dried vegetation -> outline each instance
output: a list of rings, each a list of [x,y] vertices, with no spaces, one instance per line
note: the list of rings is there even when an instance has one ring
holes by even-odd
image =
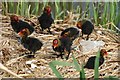
[[[50,77],[48,78],[55,77],[56,77],[50,68],[48,64],[53,60],[56,60],[65,61],[60,58],[57,58],[51,55],[52,53],[56,53],[52,50],[52,41],[53,39],[58,37],[62,30],[63,30],[68,27],[73,26],[75,26],[75,21],[71,20],[74,18],[70,18],[65,20],[57,20],[56,19],[55,24],[52,25],[52,29],[53,35],[50,35],[46,33],[42,34],[38,26],[35,27],[36,32],[35,32],[30,36],[37,38],[42,41],[44,45],[43,45],[42,49],[37,52],[35,56],[37,57],[30,59],[29,59],[23,56],[19,56],[22,54],[28,51],[18,42],[17,35],[12,29],[10,23],[9,17],[1,15],[0,17],[2,20],[0,23],[0,61],[1,65],[0,76],[3,77],[36,77],[45,78]],[[105,42],[105,45],[101,48],[104,48],[110,52],[107,53],[109,53],[107,57],[105,58],[105,62],[99,69],[100,74],[100,78],[102,78],[106,76],[115,76],[120,77],[120,41],[120,36],[116,34],[115,33],[105,29],[100,26],[95,26],[95,31],[90,35],[90,39],[93,40],[101,40]],[[82,51],[82,47],[80,45],[78,41],[80,39],[76,39],[78,40],[75,40],[73,46],[77,47],[77,49],[73,50],[72,49],[72,53],[78,61],[80,65],[85,64],[85,63],[90,56],[95,55],[96,55],[97,50],[93,50],[87,53],[83,53]],[[63,67],[57,66],[57,68],[64,77],[74,78],[79,77],[79,72],[78,72],[72,67]],[[88,78],[92,78],[94,75],[94,70],[91,70],[85,69],[86,77]],[[36,18],[34,15],[30,20],[36,23],[37,24]],[[66,61],[71,62],[72,62],[72,58],[70,55],[70,58]],[[102,32],[100,33],[96,32],[98,31]],[[22,16],[21,19],[24,19]],[[118,61],[119,61],[119,62],[115,62]],[[6,65],[6,69],[5,67]],[[11,72],[12,70],[12,74]]]

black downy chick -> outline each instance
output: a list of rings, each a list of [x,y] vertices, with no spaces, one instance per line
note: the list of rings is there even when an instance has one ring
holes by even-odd
[[[84,21],[80,21],[77,23],[77,27],[82,30],[82,37],[84,33],[85,34],[87,35],[86,41],[87,40],[89,39],[89,36],[92,32],[94,28],[94,26],[91,22],[87,20],[82,20]]]
[[[51,25],[54,21],[51,14],[51,7],[50,6],[46,6],[44,9],[43,13],[39,18],[38,16],[38,20],[42,29],[42,31],[47,28],[48,28],[49,31],[47,31],[51,34],[52,34],[50,30]]]
[[[23,30],[25,29],[29,30],[27,31],[29,36],[31,34],[32,34],[34,30],[33,26],[24,21],[20,20],[19,20],[18,16],[14,15],[12,15],[10,16],[11,24],[11,25],[13,29],[16,33],[18,33]]]
[[[73,27],[69,27],[71,28],[68,28],[63,31],[62,32],[59,39],[54,39],[53,42],[53,46],[52,46],[54,51],[60,52],[60,56],[59,54],[58,57],[61,56],[62,59],[64,57],[62,56],[67,54],[66,59],[70,58],[69,57],[69,55],[71,51],[71,47],[73,42],[79,35],[80,34],[79,29]],[[64,53],[64,54],[61,53],[65,52]]]
[[[23,30],[25,31],[20,31],[18,34],[22,37],[21,42],[21,43],[24,47],[25,48],[29,50],[30,52],[28,56],[28,57],[32,55],[34,56],[35,52],[39,50],[40,50],[43,45],[43,43],[39,40],[37,38],[29,37],[27,35],[27,31]]]
[[[93,69],[94,69],[95,62],[96,56],[93,56],[89,58],[85,66],[84,67],[84,68]],[[101,49],[100,54],[99,62],[99,66],[101,66],[104,62],[104,55],[107,55],[108,54],[106,50],[105,49]]]
[[[74,40],[80,35],[80,33],[79,29],[73,27],[69,27],[71,28],[68,28],[63,31],[62,30],[61,36],[68,37],[73,41]]]
[[[63,56],[64,54],[67,60],[69,57],[70,51],[71,53],[71,48],[72,42],[69,37],[61,37],[58,39],[54,39],[53,41],[53,45],[52,46],[54,51],[59,52],[61,53],[58,55],[57,56],[58,58],[60,55],[63,60]]]

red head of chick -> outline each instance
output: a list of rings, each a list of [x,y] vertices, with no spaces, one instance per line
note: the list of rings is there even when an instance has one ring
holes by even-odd
[[[17,34],[21,36],[19,37],[23,37],[21,38],[25,37],[24,38],[28,36],[30,33],[30,31],[26,28],[22,30]]]
[[[19,22],[19,20],[18,16],[14,15],[11,15],[10,18],[11,22]]]
[[[33,52],[34,55],[36,51],[41,49],[41,48],[43,44],[41,41],[36,38],[24,36],[28,34],[27,31],[27,29],[25,29],[21,31],[20,30],[19,35],[22,36],[21,43],[24,47],[25,48],[29,50],[30,52],[30,56]],[[28,54],[28,56],[29,56],[29,55]]]
[[[14,31],[17,33],[26,28],[29,30],[30,34],[34,31],[34,30],[33,26],[32,26],[26,22],[25,22],[21,20],[19,20],[19,17],[15,15],[11,15],[10,17],[11,23],[11,25]]]
[[[55,39],[53,40],[53,45],[52,45],[54,51],[60,52],[60,54],[56,56],[59,57],[60,56],[61,58],[63,58],[63,55],[65,55],[66,58],[67,60],[69,58],[69,55],[71,51],[71,45],[72,45],[72,42],[69,37],[60,37],[59,39]],[[64,53],[64,54],[63,54]]]
[[[94,26],[91,22],[87,20],[82,20],[84,21],[80,21],[77,23],[77,27],[82,30],[82,37],[84,33],[85,34],[87,35],[86,41],[87,40],[89,39],[89,36],[92,32],[94,28]]]
[[[96,56],[93,56],[89,58],[85,66],[84,67],[84,68],[93,69],[94,69],[95,62]],[[104,62],[104,55],[107,55],[108,54],[106,50],[105,49],[101,49],[100,53],[99,62],[99,66],[101,66]]]
[[[44,13],[47,13],[49,16],[51,13],[51,8],[48,4],[44,9]]]
[[[51,35],[52,34],[50,30],[51,25],[54,21],[51,14],[51,7],[50,6],[46,6],[44,9],[43,14],[39,17],[38,18],[39,24],[40,22],[40,27],[42,28],[42,32],[44,29],[48,29],[48,31]]]

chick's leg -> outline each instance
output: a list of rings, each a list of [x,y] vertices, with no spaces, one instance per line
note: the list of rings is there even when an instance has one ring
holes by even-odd
[[[83,34],[83,32],[81,36],[82,38],[83,39],[84,39]]]
[[[68,60],[70,53],[68,53],[68,56],[67,54],[66,60]]]
[[[35,58],[35,57],[33,52],[31,52],[25,56],[28,58]]]
[[[52,33],[52,31],[51,33],[50,28],[48,28],[48,31],[51,35]]]
[[[90,39],[89,38],[89,35],[88,34],[86,40]]]
[[[59,53],[61,54],[57,55],[57,59],[58,57],[62,57],[60,58],[63,59],[63,55],[65,54]]]

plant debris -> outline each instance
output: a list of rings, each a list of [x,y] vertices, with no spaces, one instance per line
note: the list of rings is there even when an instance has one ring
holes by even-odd
[[[30,36],[34,37],[41,40],[43,42],[43,46],[42,49],[36,52],[35,58],[28,59],[23,56],[18,56],[29,51],[24,48],[20,43],[18,40],[17,36],[18,36],[12,29],[10,23],[9,17],[3,15],[1,16],[0,17],[2,18],[2,22],[0,22],[0,25],[2,25],[0,28],[0,64],[6,66],[7,69],[18,75],[19,76],[9,74],[9,71],[6,72],[2,70],[0,70],[0,76],[5,77],[18,77],[32,78],[30,77],[51,78],[56,77],[54,73],[52,71],[48,64],[52,61],[54,60],[58,60],[63,61],[63,59],[54,57],[53,58],[52,54],[55,53],[52,48],[52,43],[53,39],[57,38],[63,30],[69,27],[74,26],[75,26],[75,24],[74,20],[66,21],[69,19],[65,19],[64,23],[61,22],[61,20],[57,20],[56,19],[55,24],[52,25],[51,30],[54,35],[40,33],[40,27],[38,26],[35,27],[36,31],[31,35]],[[120,56],[117,54],[120,53],[120,35],[114,34],[107,30],[106,29],[95,26],[95,30],[98,32],[94,32],[90,35],[90,39],[93,41],[102,41],[105,43],[104,46],[103,46],[99,48],[103,48],[109,51],[104,63],[99,69],[100,74],[99,78],[102,78],[108,76],[113,76],[120,77]],[[91,55],[96,55],[97,51],[98,50],[90,50],[89,52],[83,53],[82,48],[82,47],[79,42],[83,39],[81,38],[75,40],[72,46],[75,49],[73,49],[71,54],[73,54],[78,61],[80,65],[82,65],[86,63],[89,57],[93,56]],[[79,78],[79,72],[78,72],[72,67],[65,67],[57,66],[57,68],[60,72],[65,78]],[[87,78],[92,78],[94,75],[94,70],[85,69],[85,74]],[[72,62],[72,57],[70,54],[70,58],[66,61],[71,62]],[[31,18],[31,21],[36,21],[35,18]],[[119,61],[117,62],[108,62],[110,61]],[[71,14],[70,12],[70,16],[67,18],[70,18]],[[72,15],[72,19],[74,19],[73,17]]]

